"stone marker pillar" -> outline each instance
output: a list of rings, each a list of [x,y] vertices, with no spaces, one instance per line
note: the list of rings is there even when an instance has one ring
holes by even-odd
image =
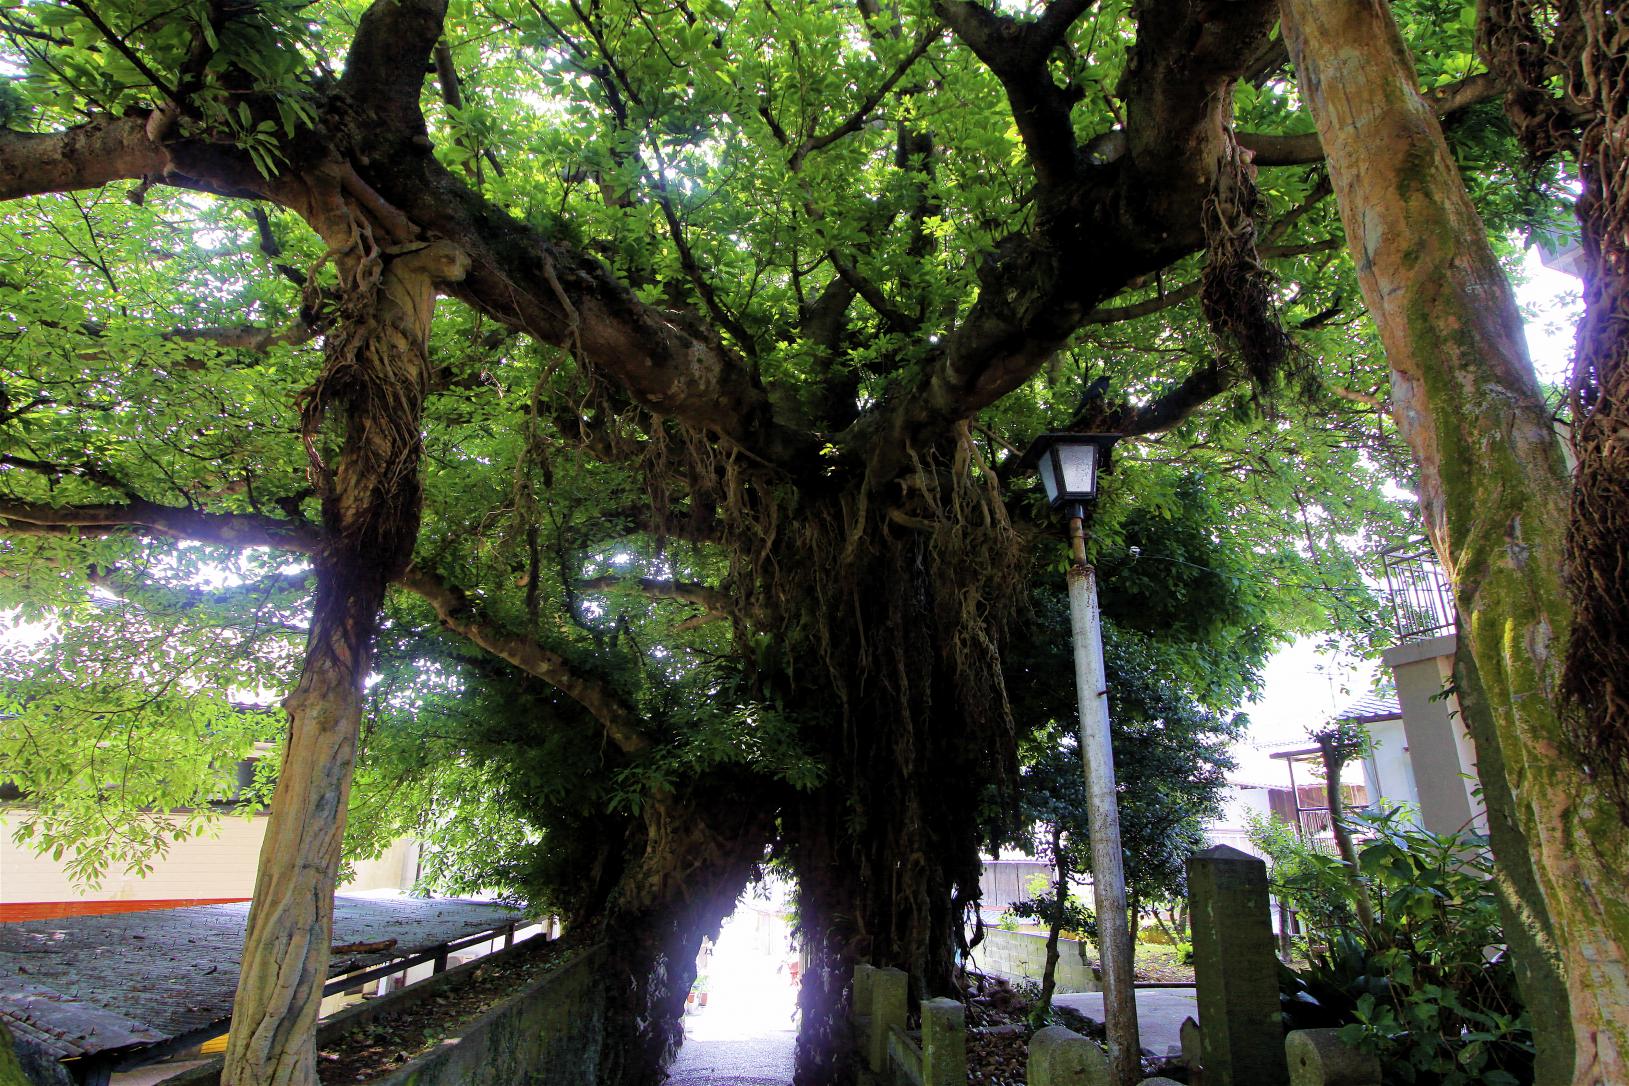
[[[966,1086],[968,1079],[966,1040],[965,1007],[955,999],[937,998],[925,1001],[921,1004],[923,1071],[924,1086]]]
[[[867,1065],[874,1074],[882,1074],[887,1064],[888,1040],[890,1029],[896,1025],[904,1029],[907,1017],[909,975],[900,970],[889,968],[875,971],[871,981],[872,1003]]]
[[[1336,1029],[1293,1030],[1285,1039],[1291,1086],[1381,1086],[1381,1068],[1377,1055],[1348,1046],[1341,1042]]]
[[[1051,1026],[1038,1031],[1030,1041],[1026,1071],[1027,1086],[1110,1086],[1110,1070],[1107,1057],[1097,1043],[1062,1026]]]
[[[873,983],[877,968],[869,964],[862,963],[854,966],[852,977],[850,1017],[868,1016],[872,1013]]]
[[[1184,1019],[1179,1031],[1182,1059],[1188,1070],[1188,1078],[1189,1086],[1204,1086],[1202,1046],[1202,1035],[1198,1022],[1191,1016]]]
[[[1193,855],[1186,863],[1205,1086],[1288,1086],[1289,1078],[1279,1006],[1276,959],[1270,914],[1265,862],[1224,844]]]

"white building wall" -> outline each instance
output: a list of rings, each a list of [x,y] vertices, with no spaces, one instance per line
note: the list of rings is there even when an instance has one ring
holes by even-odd
[[[1387,800],[1394,804],[1407,804],[1418,809],[1419,795],[1412,767],[1403,720],[1398,719],[1379,721],[1365,725],[1371,739],[1372,751],[1368,759],[1368,774],[1379,799]]]
[[[1271,815],[1269,788],[1260,785],[1232,783],[1223,796],[1223,812],[1221,818],[1206,824],[1204,831],[1208,846],[1227,845],[1258,856],[1261,852],[1249,841],[1248,828],[1251,816],[1266,817]]]

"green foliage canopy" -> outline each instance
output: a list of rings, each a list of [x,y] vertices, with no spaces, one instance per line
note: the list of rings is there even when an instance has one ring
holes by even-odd
[[[1362,647],[1377,628],[1361,556],[1407,523],[1406,471],[1384,410],[1386,371],[1357,295],[1317,157],[1260,155],[1254,214],[1279,318],[1298,348],[1289,372],[1254,382],[1199,302],[1203,238],[1151,253],[1106,241],[1102,264],[1144,262],[1071,310],[1063,330],[1008,329],[989,312],[1049,228],[1060,198],[965,5],[822,5],[454,0],[437,30],[436,79],[410,82],[434,158],[480,211],[482,244],[544,250],[532,310],[585,314],[606,295],[684,340],[713,391],[655,397],[641,363],[511,307],[482,280],[436,310],[417,572],[389,601],[349,839],[360,855],[407,829],[443,843],[433,874],[445,885],[525,887],[568,867],[574,840],[713,766],[738,766],[798,791],[821,787],[831,771],[802,740],[836,709],[792,697],[787,634],[759,606],[764,569],[745,574],[713,532],[720,513],[673,463],[674,419],[704,427],[740,459],[796,466],[760,489],[795,515],[801,496],[864,488],[885,457],[877,433],[966,430],[1037,554],[1047,519],[1010,453],[1042,429],[1123,424],[1133,435],[1095,521],[1125,737],[1176,725],[1216,737],[1266,651],[1286,633],[1322,630]],[[238,757],[277,731],[236,703],[271,704],[299,667],[318,517],[295,405],[318,371],[334,298],[324,246],[277,188],[341,147],[368,184],[401,200],[400,155],[367,153],[387,106],[334,96],[366,26],[362,3],[151,4],[27,0],[0,15],[0,115],[7,153],[76,124],[151,126],[169,164],[8,190],[0,234],[0,607],[48,632],[5,642],[0,762],[30,797],[19,824],[45,848],[77,848],[83,875],[145,858],[212,818]],[[1082,159],[1114,163],[1135,98],[1136,6],[1105,0],[1067,25],[1041,67],[1078,96],[1065,113]],[[1454,137],[1495,223],[1515,228],[1554,215],[1545,184],[1519,172],[1498,121],[1483,111]],[[1265,138],[1312,131],[1271,51],[1234,88],[1233,125]],[[1423,1],[1398,5],[1432,89],[1473,76],[1469,28]],[[933,399],[953,356],[996,357],[995,341],[1023,364],[1009,391]],[[635,754],[608,750],[593,712],[571,688],[627,705],[647,744]],[[1147,767],[1150,803],[1164,800],[1164,763]],[[1053,705],[1024,726],[1068,717]]]

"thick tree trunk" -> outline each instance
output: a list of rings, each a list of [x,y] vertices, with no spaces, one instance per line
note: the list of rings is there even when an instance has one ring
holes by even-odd
[[[800,1018],[795,1057],[796,1086],[824,1086],[855,1081],[855,1054],[850,1026],[848,992],[854,965],[870,960],[869,939],[852,905],[861,898],[856,868],[833,830],[844,802],[830,790],[822,789],[800,802],[788,834],[788,851],[798,878],[799,941],[805,962],[797,999]]]
[[[324,375],[309,394],[307,437],[314,445],[324,409],[343,408],[346,437],[332,472],[312,453],[323,501],[325,548],[316,560],[318,590],[301,678],[284,705],[289,715],[289,737],[259,862],[222,1080],[225,1086],[316,1086],[315,1026],[329,964],[333,901],[360,720],[362,692],[385,586],[410,560],[419,520],[419,424],[428,383],[426,346],[436,281],[459,278],[468,264],[462,253],[441,241],[383,262],[357,254],[342,260],[342,275],[350,279],[344,326],[328,338]]]
[[[285,703],[290,719],[290,736],[260,857],[236,998],[225,1081],[237,1084],[315,1084],[314,1027],[328,968],[335,879],[338,868],[360,718],[361,686],[384,586],[374,576],[359,584],[346,578],[347,571],[325,562],[318,571],[318,593],[305,666],[298,684]]]
[[[847,993],[854,964],[865,962],[908,972],[912,1008],[923,998],[958,995],[956,960],[964,905],[977,893],[978,838],[967,796],[976,794],[989,773],[941,761],[939,747],[954,738],[949,714],[937,721],[944,733],[933,737],[887,710],[866,725],[869,752],[841,760],[861,779],[837,782],[808,797],[790,849],[799,883],[799,921],[803,948],[809,959],[800,990],[801,1021],[795,1082],[800,1086],[842,1086],[853,1081]],[[958,801],[968,808],[958,815],[945,809]],[[854,803],[851,789],[863,789],[864,802]],[[896,762],[899,752],[910,752],[911,762]]]
[[[846,995],[854,964],[865,962],[908,972],[912,1007],[923,998],[960,995],[955,973],[963,910],[978,891],[978,838],[968,797],[988,781],[989,765],[976,770],[942,761],[940,748],[953,740],[952,721],[940,718],[943,734],[931,738],[888,710],[865,727],[868,752],[840,760],[860,778],[836,782],[805,798],[788,849],[798,878],[800,937],[808,960],[799,995],[801,1017],[795,1082],[800,1086],[841,1086],[854,1080]],[[944,808],[962,801],[968,809],[955,815]],[[851,789],[863,789],[865,801],[855,804]],[[903,750],[914,760],[901,764],[893,760]]]
[[[1602,784],[1569,751],[1559,674],[1573,618],[1562,579],[1568,481],[1559,444],[1533,376],[1513,298],[1429,108],[1420,100],[1411,63],[1386,6],[1377,0],[1281,0],[1284,30],[1305,96],[1312,106],[1367,304],[1388,349],[1398,424],[1420,467],[1420,499],[1429,534],[1454,580],[1463,662],[1471,665],[1490,724],[1472,734],[1496,737],[1504,773],[1483,776],[1485,790],[1510,781],[1513,820],[1528,841],[1539,900],[1519,903],[1553,931],[1574,1029],[1574,1081],[1582,1085],[1629,1082],[1629,884],[1629,833]],[[1500,855],[1510,886],[1520,887],[1527,858]],[[1527,976],[1542,981],[1549,964],[1528,958]],[[1538,1035],[1545,1067],[1557,1065],[1543,1050],[1556,1040]],[[1529,1003],[1554,995],[1528,990]]]
[[[1535,1080],[1540,1086],[1557,1086],[1573,1081],[1575,1044],[1567,994],[1552,924],[1539,883],[1533,849],[1517,820],[1513,786],[1505,767],[1493,715],[1466,642],[1462,639],[1456,651],[1455,676],[1456,697],[1477,751],[1477,769],[1487,812],[1491,847],[1498,860],[1500,891],[1498,895],[1503,927],[1534,1036],[1541,1039],[1536,1045]]]

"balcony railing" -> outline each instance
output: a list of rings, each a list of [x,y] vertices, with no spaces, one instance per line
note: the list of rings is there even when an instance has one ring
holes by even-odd
[[[1419,538],[1381,552],[1399,645],[1454,632],[1456,625],[1456,611],[1450,582],[1428,543]]]

